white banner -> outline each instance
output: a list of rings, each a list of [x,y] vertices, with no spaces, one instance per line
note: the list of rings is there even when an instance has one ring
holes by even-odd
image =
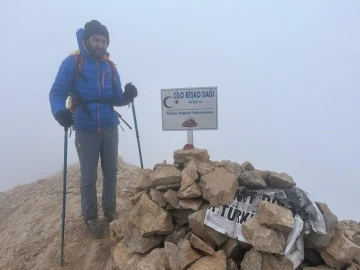
[[[285,189],[272,189],[250,190],[243,187],[239,187],[231,204],[214,207],[210,207],[207,211],[204,222],[204,224],[220,232],[240,241],[248,243],[248,241],[243,237],[241,228],[242,224],[258,213],[258,206],[261,201],[266,201],[275,203],[281,206],[294,208],[297,213],[304,221],[304,228],[310,228],[320,234],[326,234],[326,229],[323,217],[320,211],[310,196],[304,191],[297,187]]]
[[[273,203],[282,204],[278,198],[286,198],[284,191],[271,189],[265,190],[246,190],[242,187],[239,187],[234,199],[230,205],[225,205],[214,207],[208,209],[205,217],[204,224],[223,234],[225,234],[240,241],[248,243],[248,241],[243,237],[241,229],[242,224],[258,213],[258,206],[261,201],[269,201]]]
[[[242,224],[254,216],[258,214],[258,206],[261,201],[267,201],[284,207],[291,208],[295,211],[295,221],[294,228],[289,232],[286,246],[281,254],[291,259],[295,267],[299,266],[304,257],[304,252],[303,235],[309,228],[320,234],[326,234],[325,222],[321,213],[317,206],[308,193],[297,187],[289,188],[283,190],[279,189],[249,190],[243,187],[239,187],[237,191],[234,199],[230,205],[223,205],[215,207],[210,207],[207,211],[204,221],[204,224],[223,234],[236,239],[242,242],[249,243],[244,237],[241,230]]]

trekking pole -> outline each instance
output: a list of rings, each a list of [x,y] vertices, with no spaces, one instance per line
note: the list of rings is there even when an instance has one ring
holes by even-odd
[[[139,135],[137,123],[135,109],[134,101],[131,102],[133,115],[134,121],[134,122],[136,133],[137,140],[139,153],[140,159],[141,168],[143,169],[143,163],[141,149],[139,137]]]
[[[61,244],[61,257],[60,262],[61,266],[63,265],[64,261],[64,239],[65,219],[65,215],[66,195],[66,186],[67,166],[67,154],[68,134],[68,127],[65,127],[64,130],[65,131],[64,138],[64,158],[63,177],[63,196],[62,215],[62,225]]]

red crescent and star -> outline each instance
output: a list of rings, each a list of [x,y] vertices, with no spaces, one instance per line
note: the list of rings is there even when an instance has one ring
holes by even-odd
[[[163,106],[167,108],[171,108],[174,106],[169,106],[168,103],[167,104],[169,98],[173,98],[170,96],[168,96],[164,98],[163,102]],[[174,103],[176,104],[179,104],[179,101],[177,100],[176,99]]]

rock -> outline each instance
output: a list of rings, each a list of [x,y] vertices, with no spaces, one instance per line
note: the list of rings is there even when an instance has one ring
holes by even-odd
[[[354,231],[350,229],[349,230],[345,230],[345,234],[351,241],[357,245],[360,245],[360,235],[358,234],[359,232]]]
[[[320,251],[321,256],[326,264],[327,265],[332,267],[338,270],[340,270],[347,264],[344,262],[339,262],[335,260],[332,256],[325,251],[323,250]]]
[[[345,235],[354,243],[357,245],[360,245],[360,226],[358,222],[348,220],[344,220],[338,223],[338,227],[343,230]]]
[[[167,259],[168,257],[169,265],[171,270],[182,270],[181,266],[180,268],[179,255],[179,249],[178,245],[175,244],[170,242],[165,242],[164,245],[164,249],[166,253]]]
[[[135,194],[135,195],[130,198],[130,201],[132,205],[135,205],[139,200],[142,194],[146,193],[145,191],[141,191]]]
[[[185,227],[180,227],[180,225],[176,224],[175,226],[175,230],[169,235],[166,236],[164,242],[169,242],[173,243],[177,245],[184,237],[185,239],[186,229]]]
[[[239,179],[239,184],[240,186],[244,186],[250,188],[264,188],[266,187],[266,183],[265,182],[261,176],[261,173],[258,171],[244,171],[240,174]]]
[[[191,234],[190,242],[191,244],[194,248],[202,251],[209,255],[215,255],[216,252],[200,238],[194,234]]]
[[[109,229],[110,237],[115,244],[119,243],[124,237],[124,233],[123,226],[125,224],[127,217],[125,219],[124,217],[120,215],[118,218],[109,223]]]
[[[306,241],[311,243],[307,245],[310,246],[318,249],[322,249],[327,247],[328,246],[331,239],[335,234],[335,228],[338,221],[337,217],[334,215],[328,207],[327,204],[318,202],[316,203],[320,211],[321,211],[325,222],[327,234],[318,234],[311,230],[310,234],[306,235]]]
[[[203,224],[206,213],[207,209],[203,209],[196,212],[195,212],[188,216],[189,224],[190,229],[198,236],[200,237],[208,244],[212,247],[219,246],[226,241],[228,237]]]
[[[252,244],[253,239],[255,234],[255,231],[260,227],[266,227],[262,225],[260,225],[258,218],[258,216],[253,216],[253,217],[247,220],[242,226],[242,232],[245,239]]]
[[[233,161],[227,160],[223,160],[219,162],[218,161],[217,167],[221,167],[225,168],[233,163],[231,162]]]
[[[356,263],[352,263],[347,269],[348,270],[359,270],[360,269],[360,265]]]
[[[292,261],[288,258],[283,256],[275,256],[271,254],[267,253],[262,253],[262,270],[274,270],[272,269],[281,270],[292,270],[294,269]]]
[[[260,253],[253,248],[250,251],[246,252],[246,253],[240,265],[242,270],[262,270],[262,257],[261,253]]]
[[[143,269],[150,270],[169,270],[170,268],[169,262],[165,252],[164,248],[159,248],[153,250],[140,261],[137,266],[137,270],[145,270]]]
[[[206,175],[207,174],[211,172],[215,169],[216,166],[213,166],[212,164],[205,162],[201,162],[197,160],[195,160],[196,166],[197,164],[197,169],[200,176]]]
[[[150,196],[153,202],[155,202],[158,206],[163,208],[166,207],[167,203],[164,199],[164,193],[160,191],[154,189],[150,189]]]
[[[258,219],[260,224],[269,226],[270,227],[281,231],[288,232],[294,228],[294,222],[293,213],[288,209],[272,203],[270,202],[260,201],[258,209]]]
[[[164,200],[173,208],[176,209],[180,209],[179,202],[179,198],[177,197],[177,193],[173,190],[169,190],[165,192],[163,196]]]
[[[181,270],[186,269],[195,261],[202,257],[200,253],[193,249],[190,243],[187,239],[183,239],[178,245],[169,242],[165,242],[164,248],[166,252],[168,260],[169,260],[170,268],[172,270]]]
[[[203,201],[202,205],[201,205],[199,210],[205,209],[209,209],[211,206],[209,202],[205,201]]]
[[[271,253],[281,253],[286,245],[286,241],[284,235],[279,231],[277,231],[259,223],[258,216],[255,216],[245,222],[242,226],[242,232],[245,239],[251,243],[256,250]]]
[[[174,230],[174,226],[172,220],[171,214],[167,211],[163,209],[151,200],[147,194],[143,194],[138,202],[130,211],[129,215],[129,219],[140,231],[143,236],[148,236],[156,234],[161,235],[166,234],[170,234]]]
[[[137,266],[144,256],[143,254],[135,253],[129,253],[125,243],[119,242],[115,247],[113,254],[114,265],[117,267],[121,270],[137,270]]]
[[[342,220],[340,223],[339,221],[340,225],[339,223],[340,228],[347,228],[351,229],[350,228],[357,231],[360,231],[360,223],[357,222],[353,220]]]
[[[214,168],[219,167],[220,167],[220,162],[219,161],[215,161],[209,160],[209,162],[208,162],[210,165],[216,167]]]
[[[178,150],[174,152],[174,164],[179,164],[186,163],[188,158],[192,157],[202,162],[206,162],[209,161],[209,155],[207,150],[205,149],[198,149],[194,148],[196,149],[184,150]]]
[[[150,173],[150,175],[151,187],[155,187],[161,185],[169,185],[179,183],[181,179],[181,171],[177,168],[174,166],[158,166],[156,170]]]
[[[254,166],[248,161],[244,162],[241,166],[245,169],[244,170],[248,171],[252,171],[255,170]]]
[[[223,251],[219,250],[220,251],[217,251],[215,255],[208,255],[201,258],[194,262],[188,269],[189,270],[226,270],[226,258]]]
[[[238,179],[240,175],[244,170],[244,168],[239,164],[235,162],[231,162],[225,165],[227,166],[224,166],[225,170],[236,175],[236,176]]]
[[[231,203],[234,197],[238,187],[238,183],[236,175],[228,172],[222,167],[218,167],[213,171],[201,177],[199,186],[205,200],[209,201],[212,206],[225,205]]]
[[[270,172],[269,179],[269,180],[271,187],[276,188],[291,188],[295,186],[296,184],[292,177],[285,173]]]
[[[233,238],[229,237],[220,247],[221,250],[223,250],[226,257],[227,258],[231,258],[235,260],[236,261],[241,261],[244,255],[246,250],[242,247],[239,241]]]
[[[158,166],[174,166],[171,164],[169,164],[165,161],[167,160],[163,160],[163,162],[161,163],[156,163],[153,168],[153,171],[157,169]]]
[[[202,201],[201,200],[191,199],[182,199],[184,200],[180,200],[179,203],[180,208],[184,209],[188,209],[192,210],[197,211],[199,210],[202,203]]]
[[[271,186],[269,178],[270,174],[270,171],[268,170],[257,170],[260,174],[262,178],[265,182],[267,186]]]
[[[191,241],[191,237],[193,234],[193,232],[189,229],[185,235],[185,237],[184,238],[190,241]]]
[[[165,192],[169,190],[171,190],[178,191],[178,190],[180,187],[180,183],[174,183],[176,184],[162,185],[156,186],[155,189],[159,191]]]
[[[197,183],[193,183],[193,184],[183,190],[178,192],[177,196],[180,198],[184,199],[186,198],[188,199],[193,198],[197,198],[201,196],[202,194],[200,189]]]
[[[126,243],[129,249],[130,248],[133,252],[142,253],[146,253],[150,250],[158,246],[161,242],[162,241],[162,237],[158,235],[154,235],[146,237],[142,236],[139,230],[135,225],[128,221],[124,224],[124,243]]]
[[[137,192],[149,190],[150,188],[151,183],[150,178],[150,173],[153,171],[150,169],[142,169],[138,177],[139,177],[140,180],[138,182],[140,183],[139,186],[136,187],[136,190]]]
[[[232,259],[228,259],[226,262],[226,270],[238,270],[238,268],[234,261]]]
[[[360,247],[351,241],[344,235],[344,231],[337,227],[335,229],[335,236],[331,239],[329,244],[324,250],[333,257],[336,261],[343,262],[351,263],[354,258],[359,255],[360,251]]]
[[[182,226],[189,223],[188,216],[188,211],[186,210],[179,210],[175,209],[173,210],[169,210],[173,218],[176,223]]]
[[[184,190],[193,184],[199,177],[196,164],[194,160],[191,160],[181,172],[181,186],[179,192],[183,191]]]

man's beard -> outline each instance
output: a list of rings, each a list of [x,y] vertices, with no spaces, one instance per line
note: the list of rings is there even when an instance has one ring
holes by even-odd
[[[89,52],[95,59],[99,60],[103,59],[104,55],[105,57],[106,50],[97,48],[95,49],[90,46],[87,46],[87,48]]]

